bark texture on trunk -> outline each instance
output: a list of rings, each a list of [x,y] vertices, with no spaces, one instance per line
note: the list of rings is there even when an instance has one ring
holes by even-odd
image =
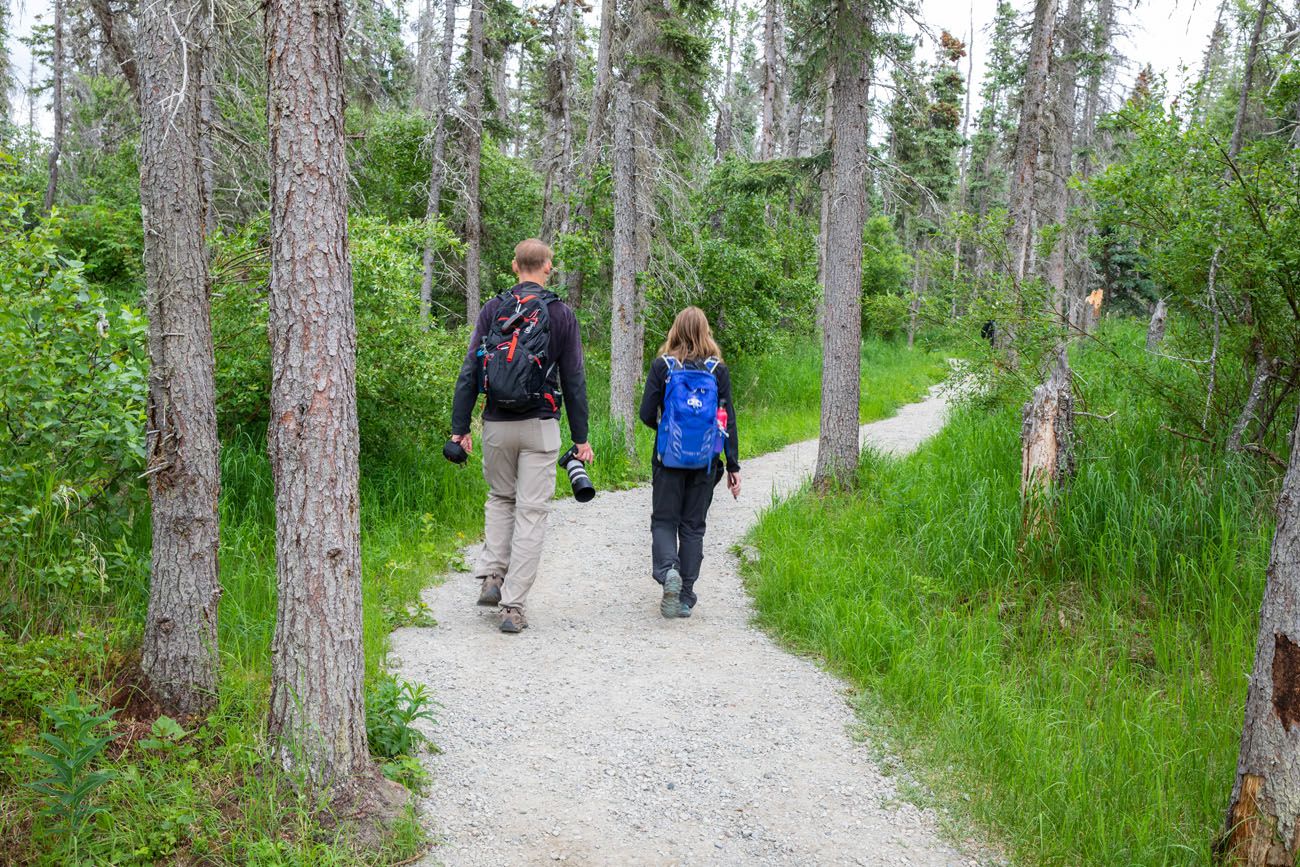
[[[634,448],[634,434],[637,421],[636,389],[640,377],[644,331],[637,281],[640,268],[638,235],[641,218],[638,213],[635,145],[632,119],[634,110],[630,84],[624,80],[614,83],[614,108],[615,112],[613,162],[614,200],[613,277],[610,332],[611,342],[610,416],[623,435],[625,447],[630,451]]]
[[[1082,23],[1081,0],[1069,0],[1064,23],[1060,57],[1057,64],[1052,124],[1052,169],[1050,179],[1050,204],[1051,216],[1059,230],[1046,264],[1047,281],[1052,290],[1053,309],[1063,326],[1068,325],[1071,300],[1066,278],[1069,236],[1066,230],[1069,204],[1069,179],[1073,173],[1079,43],[1078,32]]]
[[[344,144],[343,6],[340,0],[269,0],[266,19],[271,185],[271,254],[269,303],[272,379],[268,444],[275,483],[278,606],[272,649],[272,682],[269,729],[277,762],[312,788],[346,796],[361,772],[370,770],[364,718],[361,572],[358,489],[358,437],[355,382],[356,337],[347,226],[347,168]]]
[[[764,51],[762,105],[759,160],[771,160],[775,156],[777,79],[776,74],[777,54],[776,41],[777,19],[777,0],[765,0],[764,9]]]
[[[734,107],[733,103],[733,71],[734,49],[738,12],[738,0],[733,0],[728,17],[728,35],[724,67],[723,90],[719,107],[714,139],[714,162],[720,162],[732,148]]]
[[[1071,477],[1074,471],[1074,450],[1072,376],[1065,349],[1061,347],[1047,379],[1036,388],[1022,410],[1022,496],[1026,503],[1025,519],[1028,526],[1036,525],[1046,498],[1061,480]]]
[[[466,321],[472,323],[476,321],[481,306],[480,289],[481,267],[481,217],[480,180],[482,137],[482,112],[485,79],[484,52],[486,0],[471,0],[468,39],[469,56],[465,74],[465,122],[462,134],[466,165],[465,287],[466,291]]]
[[[819,447],[814,483],[823,488],[832,483],[850,484],[859,462],[859,424],[863,231],[867,213],[866,191],[868,99],[872,68],[868,37],[870,33],[869,7],[865,0],[837,0],[834,50],[835,80],[833,88],[834,111],[826,222],[822,394]]]
[[[1048,75],[1057,10],[1057,0],[1036,0],[1016,143],[1012,162],[1008,203],[1008,219],[1007,246],[1012,275],[1018,296],[1020,285],[1028,273],[1032,242],[1032,227],[1036,174],[1040,145],[1040,132],[1043,103],[1046,95]],[[1011,330],[1005,326],[1001,332],[1006,333]]]
[[[139,101],[140,84],[135,52],[132,48],[132,38],[124,22],[113,13],[108,0],[89,0],[90,7],[98,23],[115,61],[127,81],[134,98]]]
[[[590,194],[590,181],[601,158],[607,105],[610,95],[613,43],[615,24],[616,0],[602,0],[600,25],[595,78],[592,91],[592,102],[588,116],[588,124],[579,170],[582,174],[585,194],[579,198],[571,223],[581,229],[587,227],[591,217]],[[564,276],[568,301],[575,309],[581,306],[584,275],[580,269],[567,270]]]
[[[1277,504],[1277,523],[1266,577],[1253,670],[1249,683],[1236,777],[1227,816],[1223,852],[1229,863],[1251,867],[1291,867],[1300,855],[1300,412],[1293,431],[1290,461]]]
[[[432,108],[435,118],[434,137],[430,165],[430,177],[426,208],[425,224],[431,224],[438,218],[445,175],[445,149],[447,137],[447,119],[450,97],[450,87],[457,7],[456,0],[444,0],[444,26],[440,52],[433,84]],[[432,240],[425,243],[422,260],[423,272],[420,299],[420,317],[426,329],[430,323],[435,256]]]
[[[53,44],[52,49],[52,95],[53,129],[51,148],[48,159],[48,179],[43,204],[43,211],[47,214],[51,211],[56,197],[65,123],[64,114],[64,81],[65,73],[64,22],[65,0],[54,0]]]
[[[558,0],[552,12],[551,32],[554,48],[545,68],[545,82],[547,130],[545,148],[543,199],[542,240],[552,245],[560,235],[569,231],[574,162],[574,134],[572,110],[572,88],[576,67],[576,13],[574,0]]]
[[[1246,451],[1245,435],[1251,422],[1256,420],[1260,404],[1263,399],[1268,382],[1274,372],[1275,361],[1266,354],[1261,340],[1257,337],[1253,342],[1253,353],[1255,357],[1255,369],[1247,399],[1230,433],[1227,443],[1228,450],[1235,452]]]
[[[219,444],[215,406],[214,363],[200,147],[200,27],[205,11],[196,0],[162,1],[141,6],[139,37],[141,102],[140,178],[151,361],[146,444],[153,538],[150,593],[142,645],[141,668],[157,701],[169,714],[190,715],[208,710],[215,702],[217,682],[218,536]]]
[[[1167,323],[1168,309],[1165,301],[1162,297],[1157,303],[1149,322],[1146,339],[1146,348],[1148,352],[1154,352],[1158,350],[1164,339]]]

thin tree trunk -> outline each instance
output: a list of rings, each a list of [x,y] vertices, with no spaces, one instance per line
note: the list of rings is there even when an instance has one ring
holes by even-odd
[[[313,790],[349,795],[363,772],[370,773],[363,693],[362,599],[358,494],[358,437],[355,382],[356,336],[347,225],[347,168],[344,141],[343,10],[341,0],[268,0],[266,26],[271,185],[271,253],[269,307],[272,377],[268,446],[275,482],[278,613],[272,645],[272,677],[269,730],[277,763]]]
[[[1261,339],[1257,337],[1253,340],[1253,351],[1256,363],[1254,375],[1247,399],[1234,425],[1229,437],[1227,446],[1230,451],[1239,453],[1245,451],[1244,440],[1246,431],[1251,422],[1255,420],[1267,384],[1273,373],[1274,360],[1265,353]]]
[[[465,127],[463,136],[466,164],[466,222],[465,233],[466,253],[465,262],[466,318],[469,323],[475,322],[480,309],[481,233],[480,175],[482,139],[482,108],[484,92],[484,34],[486,10],[486,0],[471,0],[469,30],[469,58],[465,76]]]
[[[818,284],[824,287],[826,283],[826,261],[831,199],[831,175],[828,171],[821,174],[821,202],[818,241]],[[833,139],[835,106],[835,86],[837,70],[832,66],[828,71],[824,100],[823,121],[823,136],[822,145],[829,150]],[[824,297],[819,307],[819,328],[825,303]]]
[[[1196,122],[1203,121],[1208,105],[1208,98],[1214,63],[1217,57],[1226,32],[1223,22],[1223,15],[1227,6],[1227,0],[1221,0],[1217,8],[1216,19],[1204,57],[1202,69],[1197,84],[1197,93],[1193,116]]]
[[[869,40],[872,25],[866,0],[836,0],[833,55],[836,74],[833,90],[834,110],[828,204],[826,222],[822,394],[819,448],[814,483],[822,489],[833,483],[850,484],[859,461],[859,426],[863,231],[867,214],[866,190],[868,99],[872,68]]]
[[[971,149],[968,136],[971,113],[973,74],[973,46],[974,20],[972,3],[970,29],[966,46],[968,62],[965,86],[965,102],[961,135],[961,149],[959,157],[959,189],[955,212],[959,214],[966,212],[969,189],[969,168]],[[951,317],[955,320],[959,314],[958,295],[958,281],[960,276],[962,260],[962,233],[958,231],[955,238],[952,276]]]
[[[1232,163],[1239,154],[1243,143],[1245,122],[1248,109],[1254,71],[1265,20],[1271,0],[1260,0],[1245,64],[1233,129],[1227,153],[1228,166],[1223,171],[1223,184],[1230,184],[1233,179]],[[1207,395],[1202,421],[1202,429],[1207,430],[1216,389],[1221,329],[1221,316],[1217,296],[1217,278],[1223,252],[1222,243],[1216,243],[1208,269],[1207,280],[1207,300],[1213,320],[1212,327],[1213,340],[1211,357],[1207,375]],[[1220,208],[1215,218],[1215,237],[1219,234],[1222,213]]]
[[[158,703],[169,714],[190,715],[206,711],[215,704],[217,681],[218,538],[219,444],[215,406],[214,364],[201,160],[200,48],[207,9],[192,0],[144,4],[140,14],[141,138],[139,152],[151,363],[146,443],[153,538],[150,592],[142,646],[141,668]]]
[[[138,104],[140,87],[135,56],[132,46],[132,38],[123,22],[117,19],[110,9],[109,0],[90,0],[90,7],[98,22],[115,61],[127,81],[133,96]]]
[[[777,13],[777,0],[765,0],[764,9],[764,51],[762,108],[759,159],[763,161],[773,159],[775,146],[776,76],[777,50],[776,45]]]
[[[1290,462],[1277,503],[1277,518],[1260,617],[1253,672],[1248,681],[1245,716],[1236,775],[1227,816],[1222,849],[1228,863],[1245,867],[1274,867],[1294,864],[1300,854],[1300,762],[1295,761],[1300,752],[1300,411],[1292,433]]]
[[[636,388],[641,366],[639,357],[643,341],[638,302],[638,211],[635,155],[632,124],[628,122],[633,112],[631,88],[628,82],[620,81],[614,84],[614,106],[617,118],[626,119],[614,124],[613,174],[614,200],[613,277],[610,332],[611,340],[610,416],[624,439],[624,445],[630,453],[633,449],[636,418]]]
[[[1056,74],[1057,78],[1053,114],[1052,137],[1052,170],[1050,178],[1051,215],[1058,229],[1056,240],[1049,254],[1046,268],[1048,285],[1052,288],[1052,308],[1063,327],[1068,325],[1068,316],[1071,306],[1066,280],[1067,250],[1067,236],[1066,229],[1069,201],[1068,181],[1073,172],[1073,166],[1079,44],[1078,31],[1082,23],[1081,0],[1069,0],[1064,23],[1064,31]]]
[[[425,219],[427,230],[431,232],[432,224],[438,219],[445,174],[444,160],[448,126],[447,122],[455,31],[457,0],[444,0],[444,27],[433,97],[433,109],[435,117],[434,137],[430,163],[430,177]],[[420,299],[420,315],[423,326],[427,329],[430,325],[435,255],[433,240],[431,236],[425,243],[422,260],[423,272]]]
[[[733,0],[728,17],[728,36],[724,69],[723,92],[719,108],[714,140],[714,162],[720,162],[732,148],[733,130],[733,70],[734,48],[739,0]]]
[[[573,142],[574,133],[571,106],[571,90],[576,67],[576,26],[574,0],[557,0],[552,16],[552,38],[555,48],[546,68],[546,97],[547,135],[544,145],[546,154],[543,199],[542,240],[551,243],[570,230],[570,213],[574,163]]]
[[[616,0],[602,0],[595,80],[592,91],[592,102],[588,117],[588,126],[580,165],[583,193],[579,198],[572,222],[579,227],[587,227],[591,221],[590,188],[595,169],[600,161],[601,149],[604,138],[605,117],[611,79],[613,40],[616,23]],[[584,276],[582,269],[571,269],[564,274],[568,302],[575,308],[581,307]]]
[[[64,22],[65,0],[54,0],[54,13],[52,59],[52,92],[53,130],[51,148],[48,160],[48,179],[43,204],[43,212],[47,214],[51,211],[56,197],[65,123],[64,116],[64,97],[63,93],[65,72],[64,31]]]
[[[1021,285],[1028,273],[1031,253],[1036,171],[1038,159],[1042,107],[1045,97],[1057,9],[1057,0],[1036,0],[1034,18],[1022,97],[1022,103],[1011,175],[1008,202],[1008,219],[1007,245],[1018,307]],[[1010,336],[1009,322],[998,331]]]

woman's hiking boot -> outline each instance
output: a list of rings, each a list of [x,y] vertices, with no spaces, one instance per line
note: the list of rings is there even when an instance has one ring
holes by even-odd
[[[522,609],[511,606],[507,606],[501,610],[500,632],[513,634],[521,632],[524,629],[528,628],[528,623]]]
[[[497,606],[501,601],[504,578],[498,574],[479,576],[482,583],[481,589],[477,604],[481,606]]]
[[[682,601],[678,616],[681,618],[690,618],[692,611],[692,607],[688,604]]]
[[[663,583],[663,594],[660,606],[661,615],[668,620],[680,616],[681,605],[680,596],[682,580],[679,572],[675,569],[670,568],[665,575]]]

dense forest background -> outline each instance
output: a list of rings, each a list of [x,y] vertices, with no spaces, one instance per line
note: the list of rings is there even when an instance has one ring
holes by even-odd
[[[1015,857],[1046,863],[1175,863],[1213,857],[1229,799],[1279,494],[1296,487],[1293,446],[1300,373],[1300,6],[1224,0],[1191,81],[1180,89],[1116,47],[1132,12],[1116,0],[1001,2],[991,25],[972,34],[965,9],[940,22],[890,0],[429,1],[414,20],[384,0],[346,3],[339,80],[356,335],[367,741],[387,777],[421,788],[419,721],[433,714],[432,698],[384,673],[387,632],[430,620],[417,595],[477,532],[481,479],[441,461],[453,383],[479,303],[513,283],[508,267],[516,241],[539,235],[557,250],[556,288],[578,312],[589,353],[596,483],[606,488],[644,480],[647,440],[635,428],[634,398],[644,362],[681,306],[703,307],[734,367],[748,455],[821,433],[818,492],[779,507],[788,519],[760,528],[755,597],[768,624],[881,696],[881,722],[907,732],[937,791],[974,793],[969,818]],[[166,176],[149,158],[176,116],[155,94],[158,21],[132,0],[57,0],[27,38],[31,69],[9,63],[11,8],[0,6],[0,734],[0,861],[332,863],[406,858],[423,844],[411,811],[377,843],[322,829],[312,792],[263,773],[277,566],[272,458],[272,279],[275,80],[268,80],[263,5],[233,0],[173,5],[195,56],[193,125],[212,340],[212,395],[220,453],[220,683],[203,715],[162,714],[139,675],[158,524],[151,528],[150,479],[156,472],[150,356],[167,337],[146,239]],[[947,372],[946,358],[960,358],[968,404],[912,468],[943,480],[920,491],[899,468],[857,455],[856,422],[892,409]],[[852,591],[808,580],[807,552],[833,557],[814,572],[832,575],[864,548],[887,552]],[[63,782],[42,787],[41,732],[64,732]],[[850,610],[833,633],[801,612],[842,604]],[[988,59],[982,79],[972,81],[971,40]],[[855,523],[887,502],[897,518]],[[1294,577],[1275,551],[1271,576]]]

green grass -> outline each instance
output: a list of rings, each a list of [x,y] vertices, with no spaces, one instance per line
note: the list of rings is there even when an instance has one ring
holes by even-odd
[[[868,456],[860,468],[857,491],[821,497],[805,493],[769,511],[754,534],[761,558],[747,576],[763,623],[798,649],[820,656],[864,691],[868,725],[885,735],[952,810],[986,829],[1021,862],[1040,864],[1208,864],[1231,788],[1272,526],[1273,481],[1251,466],[1224,466],[1222,457],[1163,432],[1157,403],[1135,386],[1135,371],[1156,379],[1168,373],[1140,351],[1141,329],[1120,327],[1108,336],[1121,345],[1121,362],[1101,351],[1082,352],[1075,365],[1091,410],[1118,413],[1112,423],[1081,420],[1081,472],[1057,506],[1056,530],[1022,546],[1019,483],[1018,400],[961,408],[943,433],[903,462]]]

